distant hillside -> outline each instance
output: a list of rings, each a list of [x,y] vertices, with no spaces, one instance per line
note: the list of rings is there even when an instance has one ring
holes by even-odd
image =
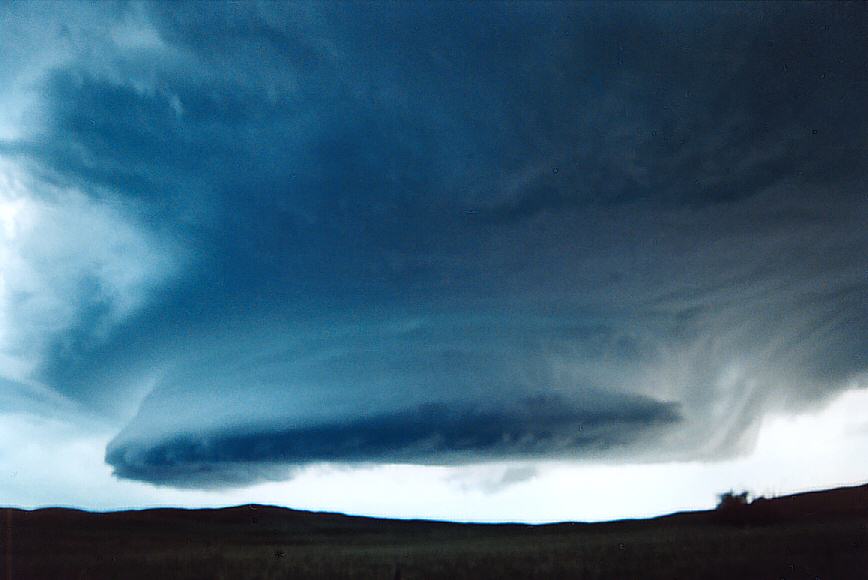
[[[56,508],[29,511],[2,509],[2,573],[0,580],[57,579],[246,579],[317,579],[326,578],[450,580],[497,578],[641,578],[645,580],[683,578],[865,578],[868,567],[868,485],[760,499],[733,509],[677,513],[645,520],[626,520],[602,523],[510,524],[464,524],[434,521],[381,519],[253,505],[216,509],[155,509],[102,513]]]
[[[591,523],[577,522],[565,522],[548,524],[478,524],[419,519],[394,519],[347,515],[340,513],[307,511],[269,505],[249,504],[233,507],[196,509],[174,508],[159,508],[106,512],[94,512],[65,508],[47,508],[32,510],[10,509],[31,521],[60,526],[65,522],[80,524],[103,522],[113,525],[181,524],[186,523],[233,526],[277,527],[281,529],[344,530],[427,528],[435,529],[480,527],[509,529],[538,528],[561,525],[608,528],[612,526],[657,525],[667,523],[713,523],[717,521],[716,510],[680,512],[647,519],[630,519]],[[746,513],[771,511],[783,520],[820,519],[827,517],[868,517],[868,484],[800,493],[769,498],[760,497],[743,507]],[[11,508],[0,508],[4,513]]]
[[[868,516],[868,484],[858,486],[844,487],[828,490],[799,493],[768,499],[760,498],[753,501],[748,508],[756,509],[768,507],[781,518],[790,519],[813,518],[833,516]]]

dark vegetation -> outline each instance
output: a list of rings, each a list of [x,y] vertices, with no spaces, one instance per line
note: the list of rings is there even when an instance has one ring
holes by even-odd
[[[471,525],[440,522],[387,520],[298,511],[266,506],[245,506],[215,510],[162,509],[98,514],[66,509],[2,510],[2,580],[64,579],[190,579],[327,579],[440,580],[524,578],[531,579],[693,579],[849,579],[868,578],[868,485],[747,502],[747,496],[732,494],[713,511],[680,513],[653,519],[593,524],[509,525]]]

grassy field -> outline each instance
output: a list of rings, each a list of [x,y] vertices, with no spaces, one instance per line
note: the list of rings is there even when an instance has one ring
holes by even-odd
[[[58,509],[33,511],[3,510],[3,580],[50,579],[125,579],[324,579],[451,580],[499,578],[652,579],[861,579],[868,578],[868,509],[868,488],[860,488],[853,508],[826,509],[834,503],[814,497],[812,501],[773,504],[783,507],[770,517],[755,518],[749,512],[722,519],[718,512],[697,512],[647,520],[599,524],[513,525],[472,525],[416,521],[397,521],[303,512],[263,506],[246,506],[216,510],[154,510],[100,514]]]

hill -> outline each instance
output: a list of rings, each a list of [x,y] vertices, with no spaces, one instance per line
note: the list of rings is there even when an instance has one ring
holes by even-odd
[[[721,510],[679,513],[646,520],[628,520],[602,523],[512,524],[464,524],[419,520],[394,520],[301,511],[271,506],[250,505],[218,509],[156,509],[102,513],[56,508],[34,510],[2,509],[2,580],[71,579],[317,579],[322,578],[393,579],[575,578],[580,579],[673,578],[865,578],[868,567],[868,489],[867,485],[757,500],[733,511]]]

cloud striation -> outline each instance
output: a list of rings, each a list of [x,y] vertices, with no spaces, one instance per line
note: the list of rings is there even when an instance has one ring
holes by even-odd
[[[866,20],[861,4],[734,5],[405,4],[193,4],[122,3],[94,12],[86,5],[2,7],[0,47],[22,58],[3,58],[0,79],[10,86],[0,121],[0,216],[5,237],[1,241],[0,376],[18,392],[0,405],[48,391],[118,425],[105,457],[119,477],[181,487],[220,487],[290,476],[290,469],[317,462],[447,464],[556,457],[624,462],[719,459],[748,450],[765,415],[812,409],[865,382],[868,347],[868,210]]]

